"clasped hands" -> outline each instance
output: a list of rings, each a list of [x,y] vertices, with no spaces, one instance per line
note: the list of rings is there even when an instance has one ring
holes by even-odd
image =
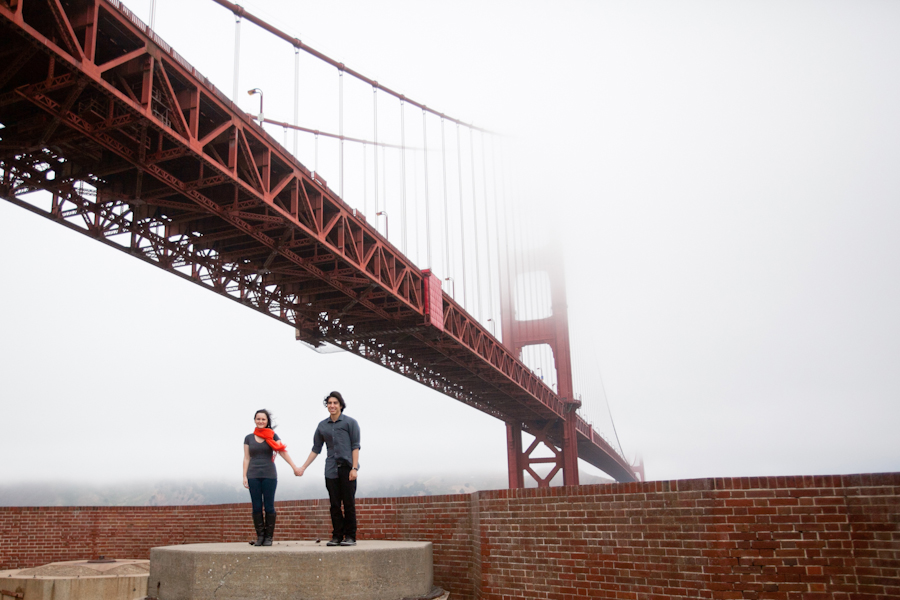
[[[303,476],[305,472],[305,468],[301,467],[295,467],[293,470],[295,476],[299,477]],[[350,481],[356,481],[358,473],[355,469],[350,471],[349,478]]]

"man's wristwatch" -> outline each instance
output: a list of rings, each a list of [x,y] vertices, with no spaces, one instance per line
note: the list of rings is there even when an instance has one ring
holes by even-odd
[[[351,470],[358,470],[358,467],[352,467]]]

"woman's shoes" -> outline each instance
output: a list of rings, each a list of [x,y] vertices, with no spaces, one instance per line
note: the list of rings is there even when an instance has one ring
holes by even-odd
[[[261,545],[264,546],[272,546],[276,521],[276,514],[272,514],[266,513],[265,518],[265,525],[264,538]]]
[[[255,531],[257,535],[256,541],[249,542],[250,545],[261,546],[264,544],[265,532],[265,525],[262,513],[252,513],[252,515]]]

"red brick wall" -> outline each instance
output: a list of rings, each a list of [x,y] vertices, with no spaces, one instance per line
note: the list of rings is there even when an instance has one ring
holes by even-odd
[[[210,506],[154,507],[28,507],[0,508],[0,570],[30,567],[57,561],[76,560],[101,556],[124,558],[148,558],[152,547],[188,543],[235,542],[255,539],[248,503]],[[471,509],[472,499],[469,495],[374,499],[359,499],[357,503],[360,525],[360,539],[427,540],[433,543],[435,584],[456,591],[455,598],[473,598],[472,571],[473,562]],[[331,539],[331,525],[327,500],[277,501],[278,521],[275,539]]]
[[[435,584],[452,591],[454,600],[519,598],[563,600],[588,597],[633,599],[678,598],[864,599],[900,598],[900,473],[896,474],[846,476],[713,479],[484,492],[468,495],[358,500],[361,538],[432,540],[434,544]],[[103,555],[125,558],[146,558],[151,547],[171,544],[245,540],[252,538],[248,504],[190,507],[0,508],[0,570]],[[328,539],[330,528],[327,501],[280,501],[277,539]]]
[[[900,474],[829,477],[794,477],[692,480],[537,490],[506,490],[481,493],[481,598],[711,598],[855,598],[900,598]]]

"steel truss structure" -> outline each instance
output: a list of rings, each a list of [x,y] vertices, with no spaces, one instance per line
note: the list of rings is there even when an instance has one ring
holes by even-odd
[[[560,444],[565,420],[574,424],[583,457],[593,464],[626,464],[620,456],[610,457],[599,436],[513,354],[440,289],[439,278],[413,264],[340,198],[117,0],[0,0],[0,167],[0,197],[292,326],[298,339],[314,346],[331,344],[370,360],[554,443]],[[605,470],[621,481],[635,479],[631,469]]]

